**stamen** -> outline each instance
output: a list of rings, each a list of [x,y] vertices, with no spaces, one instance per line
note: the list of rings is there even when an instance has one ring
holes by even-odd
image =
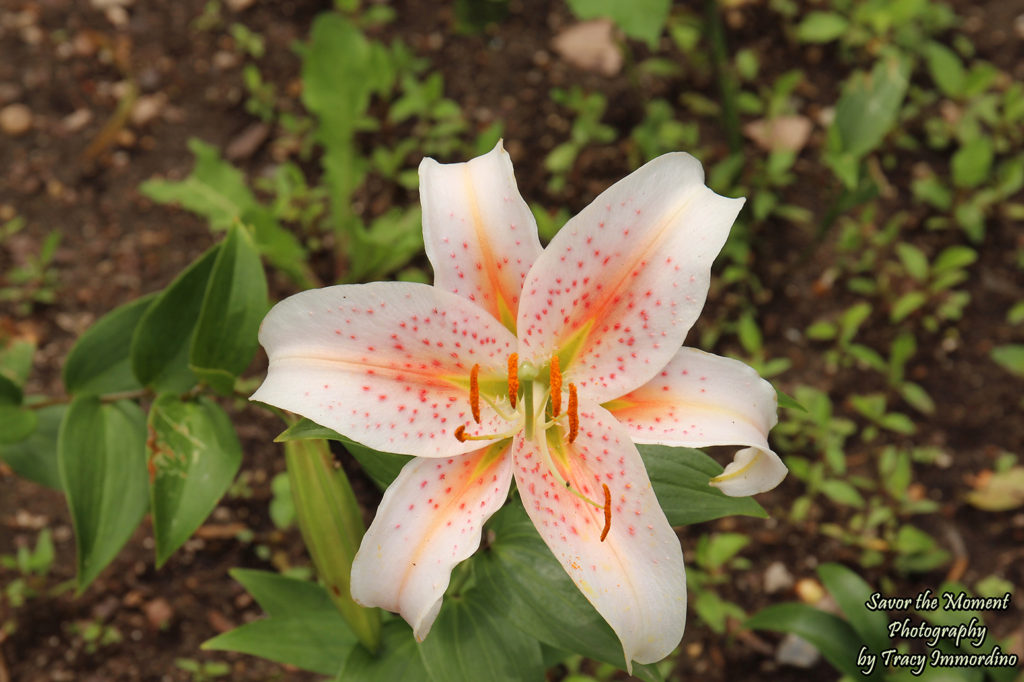
[[[512,353],[508,359],[508,393],[510,405],[515,410],[519,385],[518,378],[518,354]]]
[[[569,421],[569,433],[568,442],[571,443],[575,440],[578,434],[578,416],[577,412],[578,402],[576,388],[575,384],[571,383],[569,385],[568,413]]]
[[[606,538],[611,526],[611,497],[609,488],[606,484],[602,484],[604,495],[604,513],[605,525],[600,537],[600,541],[603,542]]]
[[[467,440],[467,436],[465,434],[465,425],[460,425],[455,429],[454,434],[455,438],[461,442],[465,442]]]
[[[479,383],[478,378],[480,365],[476,364],[471,368],[470,383],[470,402],[472,414],[475,422],[479,424],[481,422],[480,413],[480,404]]]
[[[560,371],[558,355],[556,354],[552,356],[550,363],[550,398],[552,410],[552,418],[558,418],[561,408],[561,392],[562,376]]]

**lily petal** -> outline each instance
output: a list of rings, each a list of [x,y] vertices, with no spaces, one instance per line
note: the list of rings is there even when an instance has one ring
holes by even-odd
[[[460,443],[453,435],[458,426],[470,422],[469,378],[473,364],[480,364],[481,388],[489,378],[505,380],[508,355],[515,351],[516,340],[508,330],[466,299],[425,285],[393,282],[338,286],[302,292],[279,302],[266,316],[258,336],[270,359],[266,381],[251,398],[303,415],[369,447],[383,451],[429,457],[442,457],[468,452],[480,446],[471,442]],[[485,401],[481,401],[481,424],[473,430],[495,434],[509,426]]]
[[[542,251],[533,214],[518,191],[510,158],[500,141],[492,151],[468,162],[442,165],[426,157],[419,167],[425,250],[434,270],[435,286],[467,298],[489,312],[513,331],[523,282],[529,269]]]
[[[406,465],[386,492],[353,562],[351,578],[351,591],[354,601],[365,606],[375,606],[399,613],[411,625],[418,641],[425,638],[440,610],[443,595],[449,584],[452,568],[476,551],[480,543],[483,523],[506,502],[511,480],[511,458],[507,456],[511,439],[470,453],[446,459],[413,459]]]
[[[527,275],[517,325],[521,357],[542,363],[558,350],[563,370],[590,398],[603,403],[645,383],[671,359],[699,314],[707,295],[712,261],[719,252],[744,201],[719,196],[705,186],[701,163],[686,153],[673,153],[658,157],[605,191],[561,229]]]
[[[612,627],[622,642],[626,662],[655,663],[669,654],[681,640],[685,622],[686,596],[683,556],[679,542],[657,501],[639,454],[626,431],[603,407],[581,400],[579,416],[580,432],[574,443],[569,445],[560,426],[548,431],[546,444],[551,460],[545,458],[544,445],[517,435],[513,445],[514,475],[526,510],[550,549],[585,596]],[[563,480],[579,493],[600,505],[605,502],[602,485],[608,485],[610,504],[610,528],[605,541],[599,540],[605,525],[605,509],[580,499],[565,488]],[[553,474],[547,461],[553,463],[563,481]]]
[[[739,361],[683,347],[657,376],[636,390],[607,404],[607,408],[629,431],[635,442],[690,447],[729,445],[750,446],[737,453],[733,462],[711,482],[729,496],[746,496],[772,489],[780,483],[787,473],[787,468],[769,446],[766,435],[777,422],[777,395],[770,383],[759,377],[755,370]]]

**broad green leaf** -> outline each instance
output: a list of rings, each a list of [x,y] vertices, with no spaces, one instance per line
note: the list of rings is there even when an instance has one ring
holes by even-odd
[[[404,455],[380,452],[354,442],[345,442],[345,448],[360,464],[364,470],[382,490],[387,488],[396,477],[411,457]]]
[[[882,141],[896,123],[909,80],[910,63],[894,55],[880,59],[870,73],[855,72],[846,83],[837,103],[833,125],[838,135],[839,150],[855,157],[861,157],[875,149]]]
[[[818,11],[810,11],[795,29],[798,40],[809,43],[826,43],[835,40],[843,35],[848,27],[848,20],[843,16],[834,12]]]
[[[23,392],[20,384],[5,376],[0,375],[0,405],[20,405],[23,399]]]
[[[313,583],[262,571],[236,569],[231,572],[232,577],[244,585],[269,616],[265,619],[252,622],[204,642],[201,648],[207,650],[236,651],[291,665],[325,675],[334,675],[354,648],[358,648],[356,639],[321,587]]]
[[[584,20],[607,16],[629,37],[645,41],[650,48],[655,47],[665,27],[672,0],[633,0],[627,3],[619,0],[569,0],[569,6],[576,16]]]
[[[984,135],[980,135],[962,144],[962,145],[954,154],[951,160],[951,171],[954,184],[961,188],[973,188],[977,187],[989,179],[994,156],[994,151],[992,139]]]
[[[285,442],[310,438],[334,440],[343,443],[346,449],[360,464],[366,472],[381,489],[386,489],[411,458],[410,456],[379,452],[358,443],[328,428],[315,423],[305,417],[297,422],[276,437],[275,442]]]
[[[238,223],[252,226],[254,240],[260,252],[266,255],[268,260],[291,276],[298,283],[309,287],[311,279],[305,262],[306,252],[296,237],[280,225],[272,212],[258,202],[250,189],[245,177],[239,170],[221,158],[216,147],[192,138],[188,144],[197,161],[191,174],[182,181],[150,180],[140,185],[140,192],[159,203],[177,203],[186,209],[206,218],[214,230],[226,230]]]
[[[8,445],[17,443],[29,438],[36,429],[38,421],[36,411],[15,405],[0,404],[0,441],[0,445]]]
[[[267,309],[267,284],[262,264],[248,233],[244,228],[236,226],[230,229],[218,252],[210,274],[191,345],[189,356],[189,366],[199,379],[206,382],[221,394],[231,394],[237,376],[247,368],[258,346],[257,335],[259,325]]]
[[[0,445],[0,460],[4,461],[20,476],[50,488],[61,489],[61,484],[57,453],[58,434],[61,422],[67,409],[65,405],[53,405],[36,410],[37,424],[35,429],[28,438],[9,445]]]
[[[931,78],[944,94],[950,97],[959,98],[963,95],[966,79],[966,72],[959,56],[949,48],[935,41],[931,41],[926,45],[924,53]]]
[[[692,524],[735,514],[766,518],[768,513],[751,497],[729,497],[708,483],[710,479],[720,474],[724,470],[714,460],[699,450],[658,445],[637,445],[642,457],[656,495],[670,523],[675,526]]]
[[[792,633],[805,639],[817,648],[830,664],[844,674],[856,679],[864,678],[856,664],[857,654],[863,644],[861,638],[847,622],[835,616],[803,604],[795,603],[787,603],[767,607],[748,619],[745,624],[747,628]],[[877,665],[871,679],[881,675]]]
[[[151,407],[148,420],[149,434],[147,450],[151,483],[150,487],[152,516],[156,548],[156,561],[158,569],[182,545],[203,522],[229,487],[241,464],[241,448],[229,417],[217,404],[204,397],[195,402],[184,402],[174,395],[164,394],[157,399]]]
[[[380,646],[380,610],[362,607],[354,602],[350,591],[352,563],[366,529],[357,500],[344,471],[335,467],[327,442],[319,439],[286,441],[285,450],[292,497],[302,536],[321,581],[326,584],[330,598],[357,637],[368,650],[374,651]]]
[[[220,247],[213,247],[191,264],[155,298],[138,323],[131,341],[131,361],[134,374],[138,381],[158,392],[182,393],[193,387],[197,379],[188,366],[188,351],[211,271]]]
[[[335,679],[339,682],[357,681],[362,682],[439,682],[430,677],[419,654],[416,641],[409,626],[399,620],[390,620],[382,626],[382,646],[375,656],[360,646],[353,647],[349,656]]]
[[[26,382],[32,367],[32,363],[36,347],[35,341],[26,338],[8,337],[0,333],[0,379],[4,379],[17,386],[21,386]],[[0,396],[4,391],[0,389]]]
[[[345,442],[347,439],[333,430],[318,424],[308,419],[303,417],[290,426],[276,437],[274,442],[284,443],[295,440],[310,439],[325,439]]]
[[[888,615],[883,611],[873,611],[866,608],[865,603],[869,601],[874,591],[861,577],[841,564],[833,563],[819,565],[818,572],[824,585],[836,602],[854,630],[860,638],[873,652],[877,653],[889,647],[888,628]]]
[[[58,435],[58,459],[62,485],[67,499],[75,532],[77,555],[77,586],[80,594],[116,555],[131,536],[146,510],[148,503],[148,486],[145,455],[146,430],[144,414],[135,403],[127,401],[104,405],[96,397],[82,396],[71,402]]]
[[[508,505],[491,518],[487,532],[494,532],[495,538],[488,551],[477,554],[472,561],[478,587],[490,592],[500,605],[499,611],[513,624],[540,641],[556,648],[624,667],[621,643],[612,630],[576,587],[546,546],[520,505]],[[634,665],[633,676],[646,680],[661,680],[655,666]]]
[[[775,389],[777,396],[779,408],[792,409],[798,410],[805,413],[808,411],[802,404],[792,397],[780,390],[776,387]]]
[[[64,382],[68,393],[82,395],[113,393],[135,390],[142,387],[132,372],[130,351],[134,332],[155,297],[151,294],[118,307],[93,324],[76,342],[68,354],[63,369]]]
[[[519,629],[507,627],[502,612],[493,595],[480,588],[472,588],[460,596],[446,598],[441,611],[428,636],[420,645],[421,657],[432,679],[448,682],[476,682],[482,680],[498,682],[519,682],[523,680],[541,680],[545,678],[540,646],[536,639]]]

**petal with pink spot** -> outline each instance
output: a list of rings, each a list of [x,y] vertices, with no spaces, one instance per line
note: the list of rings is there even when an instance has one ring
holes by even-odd
[[[440,610],[443,595],[449,584],[452,568],[476,551],[480,543],[483,523],[506,502],[511,480],[511,458],[507,456],[511,439],[470,453],[446,459],[412,459],[385,493],[374,520],[363,539],[352,566],[351,593],[356,602],[366,606],[375,606],[399,613],[412,627],[416,638],[421,641],[426,637]]]
[[[510,158],[500,141],[492,151],[468,162],[442,165],[427,157],[421,164],[419,171],[425,250],[434,270],[435,286],[461,295],[488,311],[510,329],[514,329],[523,281],[528,271],[541,252],[535,218],[518,191]]]
[[[705,186],[701,164],[687,153],[674,153],[658,157],[602,193],[560,230],[530,271],[524,285],[517,326],[523,358],[542,363],[559,350],[564,372],[592,399],[602,403],[628,392],[650,379],[671,359],[699,314],[707,294],[712,261],[719,252],[744,201],[719,196]]]
[[[514,476],[525,508],[544,540],[580,590],[607,621],[622,641],[626,661],[657,662],[672,652],[681,639],[685,623],[686,599],[684,565],[680,544],[657,501],[641,458],[627,431],[606,410],[593,403],[581,400],[579,413],[580,435],[569,445],[562,427],[551,428],[544,443],[516,436],[513,447]],[[600,539],[605,523],[603,484],[608,486],[611,512],[609,533],[603,543]],[[564,482],[597,505],[584,501],[565,488]],[[560,475],[552,474],[553,465]]]
[[[516,341],[512,334],[487,313],[459,296],[421,284],[380,282],[367,284],[337,286],[298,293],[277,304],[266,316],[258,336],[270,359],[267,377],[252,398],[302,415],[367,446],[382,451],[428,457],[442,457],[468,452],[479,446],[470,442],[460,443],[453,434],[459,425],[470,424],[482,433],[494,433],[507,429],[507,423],[482,400],[480,426],[472,422],[468,386],[472,366],[479,363],[481,381],[504,385],[508,355],[515,351]]]
[[[690,348],[682,348],[662,371],[644,385],[605,406],[629,431],[635,442],[690,447],[733,445],[748,446],[736,454],[735,460],[712,483],[728,495],[745,496],[772,489],[780,483],[787,473],[787,468],[769,446],[766,435],[777,422],[777,396],[774,388],[751,368],[741,362]]]

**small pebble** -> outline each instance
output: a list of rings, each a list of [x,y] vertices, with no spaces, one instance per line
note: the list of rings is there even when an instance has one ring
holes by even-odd
[[[790,632],[781,641],[776,652],[776,660],[780,663],[801,668],[809,668],[814,666],[820,657],[819,651],[806,640]]]
[[[31,110],[23,104],[16,103],[7,106],[0,110],[0,128],[4,133],[13,137],[22,135],[29,131],[32,125],[33,117]]]

